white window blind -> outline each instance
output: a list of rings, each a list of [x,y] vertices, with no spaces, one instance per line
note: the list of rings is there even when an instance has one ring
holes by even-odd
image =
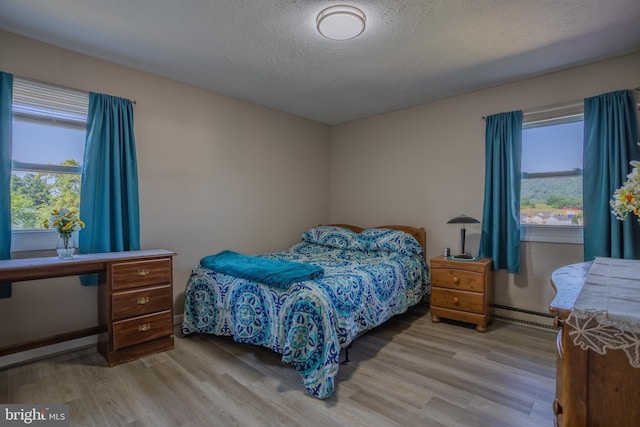
[[[78,127],[85,127],[88,108],[89,97],[87,92],[15,77],[13,85],[13,112],[14,118],[27,121],[32,121],[40,123],[45,122],[49,124]]]
[[[569,104],[565,104],[547,107],[543,109],[528,111],[523,112],[523,128],[525,129],[531,127],[550,125],[583,120],[584,104],[582,101]]]

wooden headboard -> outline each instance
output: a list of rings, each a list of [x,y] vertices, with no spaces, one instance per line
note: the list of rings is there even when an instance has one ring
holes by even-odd
[[[413,236],[423,248],[423,256],[426,262],[426,230],[422,227],[416,227],[400,225],[385,225],[381,226],[371,227],[374,228],[381,228],[399,230],[407,233]],[[330,224],[328,225],[346,228],[358,233],[364,230],[364,228],[348,224]]]

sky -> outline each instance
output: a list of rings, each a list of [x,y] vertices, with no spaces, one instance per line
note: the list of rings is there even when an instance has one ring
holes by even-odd
[[[523,130],[522,143],[522,172],[532,173],[570,171],[576,168],[583,169],[583,121],[578,121],[548,126],[531,128]]]
[[[37,124],[15,120],[13,120],[12,156],[14,160],[23,162],[45,164],[59,164],[65,160],[70,159],[77,160],[81,165],[83,161],[85,138],[85,131],[55,126]]]

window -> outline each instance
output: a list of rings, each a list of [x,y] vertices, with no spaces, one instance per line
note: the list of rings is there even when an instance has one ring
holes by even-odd
[[[43,229],[43,222],[55,207],[79,208],[80,184],[85,141],[88,94],[43,83],[14,78],[12,114],[13,118],[11,193],[12,251],[47,249],[55,247],[56,231]]]
[[[520,212],[521,240],[564,243],[582,243],[582,193],[583,137],[584,121],[582,103],[541,113],[525,114],[524,119],[522,139],[522,167]]]

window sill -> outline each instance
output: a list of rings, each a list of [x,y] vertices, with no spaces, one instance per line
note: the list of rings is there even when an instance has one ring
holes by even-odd
[[[521,241],[554,243],[575,244],[583,244],[583,226],[541,225],[521,224]]]

